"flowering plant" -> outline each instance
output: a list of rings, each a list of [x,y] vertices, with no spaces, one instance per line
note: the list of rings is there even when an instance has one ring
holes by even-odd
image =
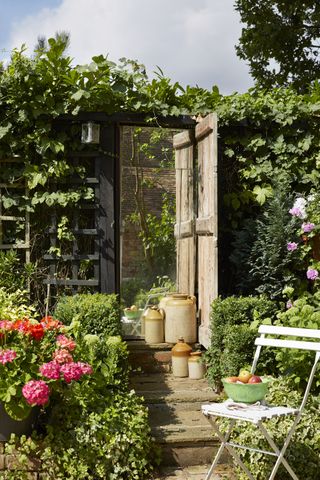
[[[291,241],[287,243],[287,250],[290,252],[297,251],[301,259],[304,261],[306,278],[312,282],[317,281],[320,273],[320,198],[319,194],[312,194],[306,199],[302,197],[298,197],[289,211],[290,214],[300,220],[300,225],[297,231],[297,241]]]
[[[62,391],[66,386],[78,381],[87,375],[93,373],[90,365],[80,360],[76,342],[67,333],[66,327],[50,316],[43,318],[40,322],[26,318],[14,320],[0,320],[0,400],[3,404],[6,411],[11,417],[18,420],[27,417],[32,407],[37,406],[45,406],[49,403],[50,395],[55,391]]]

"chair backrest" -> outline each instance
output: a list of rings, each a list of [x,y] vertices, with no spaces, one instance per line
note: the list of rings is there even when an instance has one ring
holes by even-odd
[[[303,409],[307,399],[320,357],[320,334],[320,330],[312,329],[296,328],[266,325],[260,325],[258,332],[261,335],[255,339],[255,345],[257,346],[251,370],[254,374],[257,364],[262,346],[268,346],[278,348],[284,348],[299,349],[311,351],[315,351],[315,361],[311,370],[304,397],[299,410]],[[289,340],[278,337],[295,337],[295,340]],[[302,339],[310,339],[319,340],[319,341],[306,341]],[[266,335],[272,335],[272,338],[266,338]]]

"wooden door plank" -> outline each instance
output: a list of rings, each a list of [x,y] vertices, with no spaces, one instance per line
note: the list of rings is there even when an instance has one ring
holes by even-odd
[[[190,131],[185,131],[174,136],[173,143],[175,150],[176,184],[176,222],[175,229],[177,258],[176,262],[177,274],[177,288],[179,292],[193,295],[195,291],[196,253],[196,248],[194,228],[194,182],[193,178],[194,174],[193,170],[194,160],[194,132]]]
[[[217,118],[216,114],[212,113],[205,118],[197,125],[195,133],[198,149],[198,214],[195,225],[198,247],[197,251],[198,281],[198,302],[200,326],[199,329],[199,342],[207,348],[210,344],[210,313],[212,300],[218,296],[218,248],[217,244],[218,232],[218,209],[217,190],[218,186],[217,175]]]

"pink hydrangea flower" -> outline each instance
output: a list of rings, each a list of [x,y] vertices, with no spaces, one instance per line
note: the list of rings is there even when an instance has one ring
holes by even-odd
[[[2,363],[4,365],[9,362],[11,362],[16,358],[17,354],[14,350],[12,350],[6,349],[8,350],[3,349],[5,350],[0,350],[0,363]]]
[[[73,358],[69,351],[66,349],[57,349],[53,354],[53,360],[61,364],[73,362]]]
[[[313,280],[313,281],[317,279],[319,274],[317,270],[315,269],[308,269],[306,275],[309,280]]]
[[[83,373],[82,367],[77,364],[79,363],[72,362],[68,363],[61,366],[61,373],[63,374],[64,380],[68,383],[69,383],[74,380],[76,381],[80,379],[82,377]]]
[[[76,347],[76,342],[62,334],[60,336],[59,334],[56,341],[59,346],[66,349],[70,351],[73,351]]]
[[[298,244],[295,242],[288,242],[287,245],[287,250],[289,251],[293,251],[297,249],[298,248]]]
[[[302,229],[304,233],[308,233],[312,231],[315,227],[315,224],[310,222],[306,222],[308,223],[303,223],[301,229],[302,227]]]
[[[41,374],[45,377],[49,379],[55,380],[60,378],[60,364],[56,361],[52,361],[42,365],[39,369]]]
[[[47,384],[42,380],[32,380],[27,382],[22,389],[22,393],[26,400],[29,405],[44,405],[49,401],[50,390]]]

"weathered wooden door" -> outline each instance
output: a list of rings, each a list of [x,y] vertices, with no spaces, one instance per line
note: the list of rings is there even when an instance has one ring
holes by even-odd
[[[194,233],[194,135],[194,130],[188,130],[174,136],[174,140],[173,144],[175,151],[176,183],[176,218],[175,231],[177,258],[177,281],[178,291],[192,295],[195,293],[196,270],[196,241]]]
[[[196,125],[195,131],[184,132],[175,136],[174,145],[176,152],[177,219],[175,229],[177,244],[177,284],[179,292],[184,292],[192,294],[196,291],[198,298],[199,330],[199,342],[207,348],[210,342],[210,307],[212,300],[218,296],[218,255],[217,240],[218,236],[217,173],[217,116],[213,112]]]

